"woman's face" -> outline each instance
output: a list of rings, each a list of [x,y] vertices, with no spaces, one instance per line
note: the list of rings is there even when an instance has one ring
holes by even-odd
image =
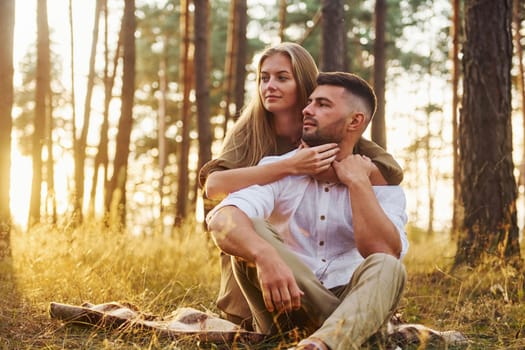
[[[290,58],[283,54],[274,54],[264,60],[261,66],[260,76],[259,93],[264,106],[270,113],[297,112],[298,105],[297,84],[293,75],[291,62]]]

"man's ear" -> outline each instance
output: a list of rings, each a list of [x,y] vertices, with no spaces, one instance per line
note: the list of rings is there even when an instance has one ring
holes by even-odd
[[[349,125],[348,123],[348,128],[352,130],[360,130],[365,124],[366,126],[366,118],[364,114],[360,112],[355,112],[351,117]]]

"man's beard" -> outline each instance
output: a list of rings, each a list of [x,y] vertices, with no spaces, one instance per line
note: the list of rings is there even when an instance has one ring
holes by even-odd
[[[316,120],[312,118],[309,118],[310,121],[314,123],[316,128],[313,132],[309,133],[305,133],[303,129],[302,139],[307,145],[311,147],[318,146],[323,144],[332,143],[341,143],[343,136],[343,128],[345,121],[342,119],[335,121],[331,124],[327,125],[322,129],[320,129]]]

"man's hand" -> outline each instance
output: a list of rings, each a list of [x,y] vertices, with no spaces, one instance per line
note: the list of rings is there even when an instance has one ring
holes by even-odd
[[[365,183],[370,183],[370,175],[374,169],[374,165],[368,157],[354,154],[353,154],[346,157],[340,161],[333,161],[333,167],[337,176],[342,183],[348,186],[353,182],[354,183],[358,182]]]
[[[276,311],[283,312],[299,309],[301,305],[300,299],[303,293],[298,286],[292,271],[273,246],[255,232],[252,221],[239,209],[233,206],[225,206],[212,216],[208,223],[209,230],[218,246],[226,253],[243,260],[255,266],[266,308],[271,312]]]
[[[263,252],[263,253],[256,257],[255,263],[257,271],[259,282],[267,311],[273,312],[275,311],[286,312],[299,309],[301,305],[301,297],[304,293],[299,289],[292,271],[289,267],[275,251]]]

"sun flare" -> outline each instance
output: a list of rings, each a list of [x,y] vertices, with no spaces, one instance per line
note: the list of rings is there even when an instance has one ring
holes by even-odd
[[[32,162],[30,157],[22,155],[16,147],[13,147],[11,154],[11,175],[10,198],[10,208],[14,223],[17,225],[25,226],[27,221],[29,208],[32,173]]]

